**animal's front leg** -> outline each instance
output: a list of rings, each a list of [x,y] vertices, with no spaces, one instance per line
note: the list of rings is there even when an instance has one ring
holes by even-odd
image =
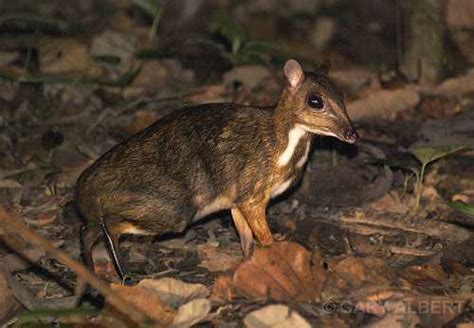
[[[269,246],[273,241],[272,235],[267,223],[266,216],[266,207],[268,203],[267,198],[262,200],[252,200],[238,205],[238,208],[245,218],[250,228],[258,242],[262,246]]]

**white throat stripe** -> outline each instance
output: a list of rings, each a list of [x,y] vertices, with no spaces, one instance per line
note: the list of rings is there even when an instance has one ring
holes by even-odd
[[[307,133],[306,130],[299,125],[297,125],[297,126],[291,129],[288,136],[288,143],[286,148],[283,153],[282,153],[278,159],[278,166],[286,166],[290,161],[301,138]]]

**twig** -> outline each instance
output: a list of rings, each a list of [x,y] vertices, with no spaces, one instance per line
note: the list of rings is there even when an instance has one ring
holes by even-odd
[[[110,108],[105,108],[100,114],[97,119],[93,122],[89,128],[87,129],[86,134],[90,134],[98,125],[102,123],[102,122],[107,116],[112,114],[112,110],[111,112]]]
[[[396,218],[394,219],[380,215],[372,214],[374,215],[356,216],[342,216],[336,219],[341,225],[348,227],[362,225],[372,228],[383,229],[392,229],[405,231],[434,236],[444,239],[450,239],[456,241],[463,241],[469,238],[471,234],[469,230],[467,229],[443,222],[431,220],[425,220],[421,221],[413,220],[408,220],[401,218]]]
[[[399,247],[395,246],[390,246],[390,250],[392,253],[406,255],[421,257],[430,256],[438,252],[438,251],[423,250],[414,248]]]
[[[47,240],[34,232],[22,223],[23,219],[16,215],[7,212],[4,208],[0,207],[0,221],[10,226],[12,230],[36,247],[43,249],[52,257],[61,262],[75,272],[81,280],[85,281],[101,293],[111,305],[138,324],[153,323],[154,321],[134,305],[124,299],[114,291],[80,263],[72,259],[64,252],[56,248]],[[9,243],[5,239],[4,242]]]
[[[65,297],[58,299],[51,299],[38,301],[23,285],[14,278],[10,273],[4,272],[4,275],[8,278],[8,283],[13,292],[16,299],[26,308],[31,311],[39,309],[64,307],[65,308],[74,306],[76,302],[77,298],[74,296]]]

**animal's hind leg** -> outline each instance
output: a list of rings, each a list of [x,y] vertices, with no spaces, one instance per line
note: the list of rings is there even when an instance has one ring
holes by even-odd
[[[83,244],[83,258],[86,266],[92,271],[94,271],[94,266],[92,252],[93,247],[98,240],[101,233],[100,228],[96,226],[83,226],[81,231],[81,235]],[[75,294],[77,298],[77,303],[80,303],[82,297],[86,292],[87,283],[83,280],[78,277],[78,281],[75,290]]]
[[[111,257],[118,274],[123,282],[127,275],[127,271],[125,267],[123,258],[119,243],[120,233],[121,235],[120,225],[108,225],[109,220],[102,218],[100,224],[106,243],[107,248]]]
[[[92,252],[94,246],[97,242],[101,233],[100,227],[96,226],[83,226],[82,231],[82,236],[84,255],[84,260],[86,265],[90,270],[94,271],[94,266]]]

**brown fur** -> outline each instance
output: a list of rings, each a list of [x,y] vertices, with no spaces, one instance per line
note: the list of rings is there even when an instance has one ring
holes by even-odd
[[[272,189],[291,178],[291,184],[296,183],[304,168],[295,166],[304,155],[312,134],[308,132],[301,137],[288,164],[282,167],[277,164],[279,157],[287,147],[289,131],[298,124],[321,130],[329,129],[331,133],[343,139],[346,131],[352,127],[345,111],[342,96],[325,75],[301,74],[299,64],[294,62],[284,71],[296,74],[302,82],[296,87],[287,84],[276,108],[263,108],[226,103],[201,105],[179,109],[168,115],[132,137],[114,147],[83,172],[77,182],[76,195],[77,206],[87,222],[84,242],[89,264],[92,247],[100,235],[100,223],[104,223],[115,247],[118,247],[118,239],[122,233],[142,233],[159,234],[183,231],[192,220],[206,215],[217,210],[231,208],[234,221],[240,235],[244,253],[249,254],[253,235],[262,246],[272,243],[272,237],[266,221],[265,210],[271,196]],[[306,106],[306,98],[309,92],[316,92],[325,99],[332,116],[325,113],[317,113]]]

